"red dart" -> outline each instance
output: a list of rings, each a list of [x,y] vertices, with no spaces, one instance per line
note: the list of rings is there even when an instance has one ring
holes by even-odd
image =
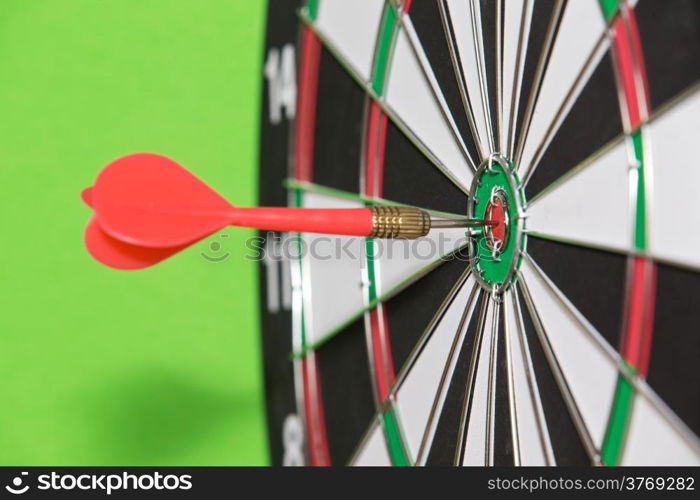
[[[85,229],[84,240],[89,253],[100,263],[113,268],[123,270],[134,270],[146,268],[164,260],[185,248],[186,246],[166,248],[151,248],[132,245],[111,237],[101,229],[97,219],[93,216]]]
[[[89,207],[94,209],[94,206],[92,200],[92,194],[93,188],[89,187],[84,189],[81,193],[81,198],[85,204]]]
[[[369,208],[349,209],[305,209],[272,207],[236,208],[178,163],[159,155],[142,153],[123,157],[107,165],[98,176],[94,186],[83,191],[83,200],[94,208],[102,229],[111,236],[130,244],[151,247],[171,247],[193,243],[229,225],[280,231],[309,232],[365,236],[372,232],[372,213]]]
[[[95,216],[86,229],[85,241],[91,254],[102,263],[121,269],[137,269],[157,263],[184,248],[229,225],[279,231],[319,233],[386,238],[416,238],[426,235],[432,227],[464,227],[490,225],[491,222],[463,218],[455,219],[434,219],[426,212],[418,208],[385,206],[351,209],[316,209],[272,207],[237,208],[179,164],[164,156],[140,152],[120,158],[107,165],[99,174],[94,186],[85,189],[81,195],[83,201],[95,211]]]

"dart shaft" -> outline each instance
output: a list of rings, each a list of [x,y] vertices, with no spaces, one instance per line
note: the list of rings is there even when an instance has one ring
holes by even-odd
[[[374,206],[369,208],[343,209],[293,208],[279,207],[233,208],[230,213],[231,225],[283,232],[304,232],[393,239],[414,239],[427,235],[431,228],[463,228],[490,225],[489,221],[464,218],[447,219],[443,218],[432,218],[428,212],[414,207],[384,206]]]
[[[353,236],[368,236],[372,231],[372,214],[370,208],[344,209],[290,208],[282,207],[256,207],[252,208],[233,208],[230,212],[230,224],[235,226],[248,227],[264,230],[287,232],[301,232],[320,233]]]

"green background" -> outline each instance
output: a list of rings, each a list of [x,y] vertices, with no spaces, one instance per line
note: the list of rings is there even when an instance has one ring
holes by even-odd
[[[106,269],[87,256],[81,234],[90,212],[79,200],[80,189],[91,184],[98,170],[113,158],[135,151],[156,151],[178,160],[236,204],[254,205],[256,196],[258,115],[265,2],[236,0],[1,0],[0,5],[0,258],[0,464],[114,465],[265,464],[267,460],[257,314],[256,266],[244,258],[246,231],[232,230],[215,253],[207,240],[152,269],[128,273]],[[205,260],[200,253],[231,256],[219,264]]]

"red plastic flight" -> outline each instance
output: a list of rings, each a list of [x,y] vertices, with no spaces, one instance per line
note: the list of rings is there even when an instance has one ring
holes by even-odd
[[[143,153],[123,157],[107,165],[98,176],[94,186],[83,193],[83,197],[92,205],[103,230],[113,237],[130,244],[158,248],[191,244],[229,225],[279,231],[310,232],[356,236],[368,236],[372,229],[372,215],[370,209],[308,209],[271,207],[237,208],[179,164],[163,156]]]
[[[155,264],[182,249],[230,225],[278,231],[309,232],[355,236],[368,236],[372,230],[372,214],[369,208],[349,209],[310,209],[269,207],[237,208],[179,164],[161,155],[142,153],[122,157],[107,165],[99,174],[94,185],[84,190],[81,195],[84,202],[96,212],[86,230],[85,240],[89,251],[99,262],[121,269],[136,269]]]
[[[152,248],[128,244],[110,236],[100,227],[97,218],[93,216],[90,220],[85,230],[84,240],[89,253],[99,262],[110,267],[122,270],[137,270],[152,266],[164,260],[188,246],[186,245],[176,247]]]

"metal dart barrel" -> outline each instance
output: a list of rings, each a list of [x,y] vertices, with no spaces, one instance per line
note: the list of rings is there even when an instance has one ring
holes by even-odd
[[[386,206],[374,206],[369,208],[372,212],[372,231],[369,236],[375,238],[408,239],[415,239],[427,235],[432,228],[457,228],[478,227],[492,225],[491,221],[465,218],[441,218],[433,217],[426,211],[412,207]]]

